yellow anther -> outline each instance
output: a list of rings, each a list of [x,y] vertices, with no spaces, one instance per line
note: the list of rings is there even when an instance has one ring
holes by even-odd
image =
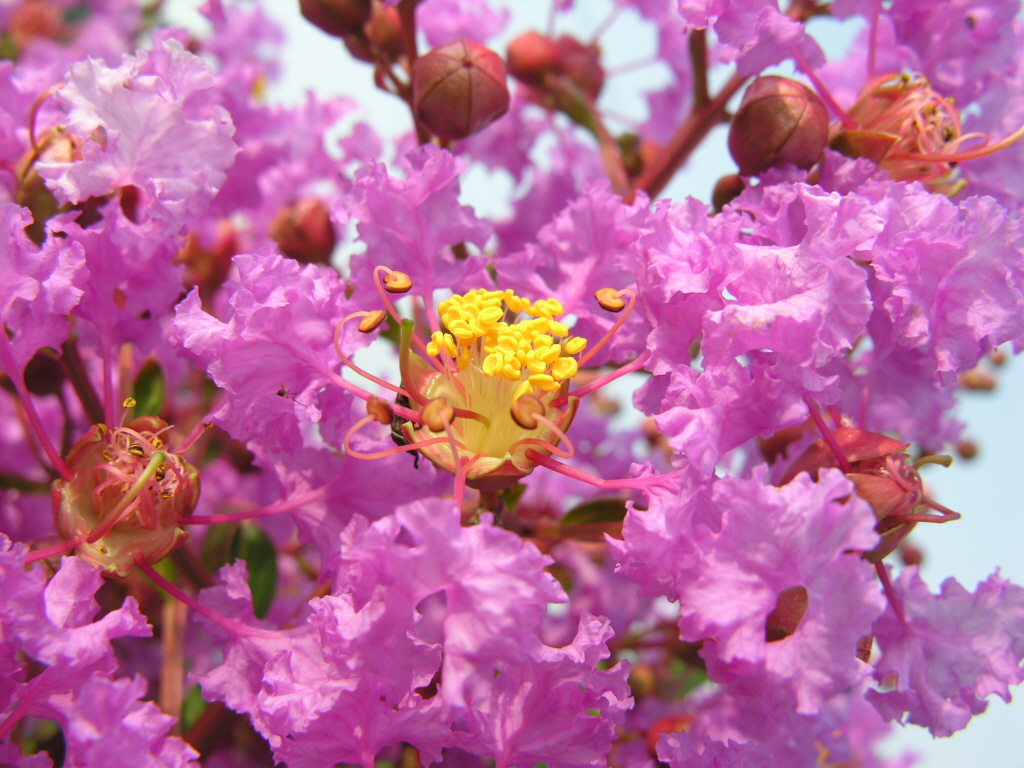
[[[443,334],[442,341],[444,348],[449,355],[454,358],[457,354],[457,347],[453,337],[449,334]]]
[[[540,359],[532,352],[526,356],[525,366],[535,374],[543,374],[547,367],[547,363]]]
[[[578,365],[576,360],[571,357],[560,357],[551,364],[551,374],[554,379],[559,381],[572,378],[578,372]]]
[[[390,425],[392,421],[393,412],[389,404],[377,397],[371,396],[366,404],[367,414],[372,417],[381,424]]]
[[[552,320],[548,324],[550,333],[559,337],[566,337],[569,333],[569,327],[563,323]]]
[[[137,402],[134,398],[128,397],[123,401],[122,406],[124,408],[133,408],[137,406]]]
[[[559,358],[561,353],[561,347],[556,345],[536,352],[535,351],[536,357],[547,365],[551,364]]]
[[[549,374],[535,374],[528,377],[527,381],[530,385],[546,392],[552,392],[557,390],[561,386]]]
[[[504,365],[504,357],[498,353],[492,353],[485,357],[482,367],[484,373],[488,376],[498,376],[501,372]]]
[[[445,431],[445,424],[451,424],[454,418],[454,409],[448,405],[444,398],[436,398],[427,402],[421,410],[420,415],[424,425],[432,432],[441,432]]]
[[[363,333],[370,333],[375,330],[383,323],[388,314],[383,310],[374,310],[367,313],[360,321],[357,326],[359,331]]]
[[[503,317],[504,313],[500,307],[490,306],[485,308],[479,313],[479,322],[489,325],[498,322]]]
[[[513,404],[517,402],[524,395],[530,393],[532,387],[529,381],[523,381],[519,386],[516,391],[513,397]]]
[[[569,337],[564,343],[563,347],[565,354],[574,355],[583,351],[587,345],[587,340],[581,337]]]
[[[554,342],[553,338],[548,335],[540,335],[533,339],[533,345],[535,349],[539,349],[552,346]]]
[[[626,305],[625,301],[619,296],[619,291],[612,288],[603,288],[596,291],[594,295],[602,309],[607,311],[616,313],[622,311]]]
[[[518,381],[521,375],[521,368],[516,360],[513,358],[510,362],[506,362],[501,372],[503,377],[511,381]]]
[[[528,305],[527,301],[517,296],[510,290],[505,293],[504,301],[507,307],[514,313],[522,312]]]
[[[385,290],[390,293],[397,294],[408,292],[412,286],[411,278],[406,273],[395,271],[389,271],[383,278],[383,285]]]
[[[469,367],[471,359],[471,353],[469,347],[463,347],[459,352],[457,365],[460,371],[464,370]]]
[[[429,357],[435,357],[439,355],[442,344],[443,333],[439,331],[436,331],[431,334],[431,341],[426,344],[426,351]]]

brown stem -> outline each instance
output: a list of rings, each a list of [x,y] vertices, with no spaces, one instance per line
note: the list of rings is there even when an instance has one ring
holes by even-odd
[[[708,85],[707,60],[706,29],[693,29],[689,37],[689,51],[693,70],[694,88],[694,109],[704,108],[710,101],[710,97]]]
[[[398,10],[402,23],[401,28],[403,48],[408,60],[408,69],[411,81],[412,68],[418,56],[416,37],[416,26],[415,13],[419,0],[402,0],[398,5]],[[419,144],[427,144],[431,139],[430,134],[417,118],[410,88],[406,99],[411,111]]]
[[[104,415],[102,403],[86,371],[77,346],[77,339],[73,334],[62,346],[61,360],[71,383],[86,415],[93,424],[104,423]]]
[[[747,77],[734,74],[715,98],[703,107],[694,109],[690,116],[660,152],[651,164],[642,171],[635,184],[635,189],[644,191],[652,198],[657,196],[664,188],[693,151],[707,135],[713,127],[725,119],[727,103],[746,81]],[[632,194],[626,202],[631,202]]]
[[[181,731],[180,717],[184,700],[184,650],[185,632],[188,616],[188,606],[172,598],[167,598],[164,603],[162,611],[161,639],[163,654],[159,687],[159,705],[162,711],[177,718],[172,730],[175,735],[180,735]]]

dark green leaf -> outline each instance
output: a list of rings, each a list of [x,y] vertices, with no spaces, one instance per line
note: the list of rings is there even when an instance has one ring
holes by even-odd
[[[249,574],[248,582],[252,593],[254,612],[257,618],[264,618],[272,602],[276,587],[277,574],[276,549],[264,531],[256,525],[248,524],[240,527],[234,538],[231,549],[232,561],[240,558],[246,561]]]
[[[161,366],[154,360],[148,360],[139,372],[134,385],[133,396],[136,401],[136,405],[133,411],[133,416],[159,416],[162,408],[165,395],[166,385],[165,379]]]
[[[240,526],[236,521],[228,523],[220,523],[208,526],[202,545],[200,553],[200,558],[204,566],[211,571],[216,571],[234,558],[233,549],[234,541]]]
[[[569,511],[559,522],[563,524],[588,524],[618,522],[624,519],[626,511],[626,502],[621,499],[598,499],[580,505]]]
[[[195,685],[187,693],[182,704],[181,719],[182,730],[186,731],[192,726],[205,710],[208,704],[203,698],[201,689],[199,685]]]

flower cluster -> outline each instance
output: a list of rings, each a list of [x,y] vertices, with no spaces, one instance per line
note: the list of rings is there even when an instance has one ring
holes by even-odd
[[[992,388],[1006,349],[1024,347],[1024,26],[1014,0],[874,1],[618,0],[592,39],[565,29],[572,2],[552,0],[551,28],[504,36],[510,17],[478,0],[301,0],[291,8],[409,110],[406,135],[386,143],[347,98],[270,104],[283,33],[257,3],[207,0],[205,36],[166,25],[158,2],[14,0],[0,6],[0,413],[0,763],[18,766],[292,766],[570,768],[891,766],[877,747],[896,722],[948,737],[1024,679],[1024,590],[995,573],[971,591],[949,578],[934,593],[920,577],[916,525],[971,523],[925,488],[922,468],[973,455],[954,410],[959,390]],[[713,204],[662,195],[714,126],[726,121],[737,170],[706,191]],[[613,68],[606,61],[624,18],[651,31],[651,57]],[[824,14],[863,28],[849,54],[827,61],[812,20]],[[472,168],[510,180],[492,219],[477,213]],[[630,79],[647,111],[624,115],[618,76]],[[788,60],[795,79],[765,72]]]

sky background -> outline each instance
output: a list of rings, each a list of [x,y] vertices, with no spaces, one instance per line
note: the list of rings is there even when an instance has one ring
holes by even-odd
[[[964,515],[960,521],[942,525],[918,525],[910,539],[926,553],[921,575],[934,592],[947,577],[954,577],[970,590],[999,567],[1003,576],[1024,585],[1024,399],[1024,361],[1011,360],[998,371],[999,385],[994,393],[964,393],[956,415],[967,424],[965,435],[980,445],[978,458],[970,462],[957,459],[951,468],[927,467],[922,472],[930,496]],[[398,137],[411,128],[407,107],[396,98],[373,88],[370,66],[353,60],[339,43],[305,22],[299,14],[297,0],[265,0],[264,7],[282,26],[288,39],[283,51],[282,78],[270,90],[270,98],[289,104],[301,103],[309,89],[324,97],[345,94],[362,105],[355,118],[370,122],[383,137]],[[988,711],[951,738],[936,740],[918,726],[898,729],[885,745],[886,754],[895,758],[909,750],[919,754],[922,768],[1024,768],[1024,700],[1006,706],[999,697],[991,697]],[[736,170],[726,150],[726,127],[716,128],[663,194],[678,200],[688,195],[707,201],[716,178]],[[607,69],[642,60],[654,50],[654,31],[629,11],[621,15],[602,39]],[[482,216],[501,215],[510,184],[500,175],[478,171],[464,179],[462,199]],[[646,105],[631,92],[638,82],[664,81],[665,73],[659,64],[610,79],[601,101],[618,111],[644,118]],[[520,0],[504,4],[514,11],[509,27],[493,48],[503,55],[506,41],[528,29],[546,29],[550,0]],[[558,32],[574,32],[585,41],[612,8],[609,0],[579,1],[568,23],[559,25]],[[857,26],[816,18],[810,28],[831,58],[843,54],[857,31]],[[209,29],[197,11],[201,0],[169,0],[164,7],[171,21],[202,33]]]

